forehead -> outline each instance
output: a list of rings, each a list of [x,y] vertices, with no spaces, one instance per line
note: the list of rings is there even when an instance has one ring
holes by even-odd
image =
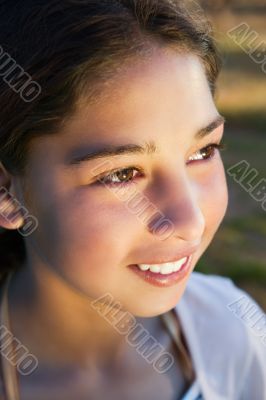
[[[123,146],[129,143],[136,144],[154,142],[158,149],[170,149],[185,145],[195,140],[195,134],[216,119],[218,115],[205,74],[204,68],[198,58],[191,54],[178,54],[173,51],[166,53],[158,52],[149,60],[134,63],[122,68],[111,81],[107,82],[101,100],[93,104],[86,103],[86,99],[79,103],[79,107],[74,114],[67,120],[58,134],[42,136],[32,143],[30,160],[38,162],[43,159],[42,163],[52,165],[56,163],[68,164],[70,158],[78,158],[89,150],[103,148],[107,146]]]
[[[197,56],[185,53],[179,54],[171,50],[165,51],[159,50],[148,60],[137,60],[119,70],[113,79],[104,84],[99,101],[95,104],[87,104],[85,96],[80,103],[77,112],[68,120],[64,130],[65,135],[74,131],[82,133],[90,131],[93,137],[101,135],[108,135],[112,131],[122,137],[126,132],[131,133],[144,129],[147,133],[155,127],[159,130],[168,128],[165,124],[170,123],[181,128],[186,127],[194,132],[212,119],[217,113],[202,64]]]

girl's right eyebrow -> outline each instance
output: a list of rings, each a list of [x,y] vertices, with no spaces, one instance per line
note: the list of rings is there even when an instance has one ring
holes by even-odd
[[[144,145],[139,144],[135,144],[115,145],[109,144],[103,145],[99,148],[95,147],[88,150],[83,155],[79,156],[71,156],[68,158],[67,165],[79,166],[83,163],[98,159],[106,158],[124,155],[137,154],[144,154],[146,155],[158,153],[158,149],[153,141],[148,142],[144,142]],[[221,125],[225,123],[225,119],[222,115],[218,115],[213,122],[206,127],[201,129],[196,133],[195,138],[197,139],[201,139],[213,132],[217,128]],[[82,150],[75,150],[76,153]]]
[[[91,149],[84,154],[85,155],[75,157],[69,160],[67,164],[74,165],[80,165],[81,163],[103,158],[112,157],[120,155],[139,154],[155,154],[158,150],[154,142],[150,141],[151,142],[145,142],[143,145],[139,144],[114,145],[111,144],[101,145],[101,148],[97,148]]]

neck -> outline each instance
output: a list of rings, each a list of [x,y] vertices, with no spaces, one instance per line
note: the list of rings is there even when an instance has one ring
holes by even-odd
[[[83,368],[93,364],[100,367],[114,364],[121,357],[127,346],[125,339],[114,327],[114,323],[125,316],[125,311],[112,308],[108,309],[109,323],[103,316],[102,312],[98,312],[99,308],[90,306],[93,300],[74,290],[61,278],[48,269],[40,271],[25,265],[21,270],[15,273],[10,283],[8,296],[9,312],[13,335],[36,356],[40,364],[56,366],[76,365]],[[141,322],[147,326],[151,327],[152,318],[136,318],[137,322]]]

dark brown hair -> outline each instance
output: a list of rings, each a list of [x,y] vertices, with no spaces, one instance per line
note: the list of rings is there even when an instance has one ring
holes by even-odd
[[[215,84],[220,70],[221,60],[214,43],[210,24],[199,10],[190,9],[190,1],[170,0],[6,0],[0,2],[0,151],[0,160],[9,172],[23,177],[27,164],[27,157],[32,139],[45,134],[56,134],[76,110],[82,99],[86,99],[87,104],[99,100],[104,82],[114,78],[117,70],[129,60],[147,56],[152,47],[159,46],[171,47],[178,51],[192,52],[198,56],[204,65],[211,92],[215,95]],[[20,266],[26,257],[23,237],[16,231],[3,230],[0,234],[0,260],[2,272]]]

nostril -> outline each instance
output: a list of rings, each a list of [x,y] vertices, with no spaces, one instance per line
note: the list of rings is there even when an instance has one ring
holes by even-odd
[[[205,220],[203,215],[200,211],[196,211],[198,212],[192,213],[186,217],[183,216],[182,220],[175,224],[175,237],[177,237],[190,242],[196,242],[200,241],[202,237],[205,230]]]
[[[187,207],[181,211],[181,208],[177,211],[171,213],[167,213],[167,216],[162,214],[158,216],[158,215],[149,222],[148,227],[149,232],[154,235],[158,236],[161,240],[165,240],[171,237],[179,238],[188,242],[200,242],[205,229],[205,219],[201,211],[198,207],[196,208]]]

